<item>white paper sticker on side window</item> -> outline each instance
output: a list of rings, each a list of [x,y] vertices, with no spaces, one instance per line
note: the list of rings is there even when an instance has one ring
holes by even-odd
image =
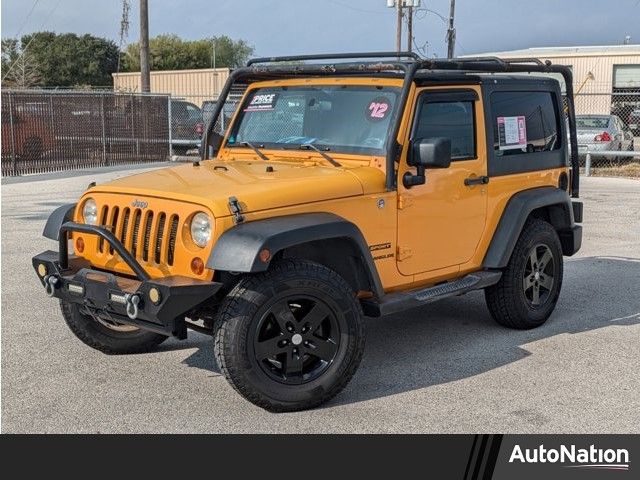
[[[522,149],[526,149],[527,145],[526,124],[525,116],[512,116],[508,117],[497,117],[499,140],[499,150]]]

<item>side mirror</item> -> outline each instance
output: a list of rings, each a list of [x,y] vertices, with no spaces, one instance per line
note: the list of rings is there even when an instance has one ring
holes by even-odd
[[[412,145],[408,160],[408,165],[427,168],[449,168],[451,161],[451,141],[449,138],[438,137],[434,138],[423,138],[415,141]]]
[[[412,186],[424,184],[426,180],[425,173],[425,168],[448,168],[451,163],[451,140],[448,138],[437,137],[433,138],[424,138],[414,141],[409,152],[407,160],[408,165],[417,167],[417,175],[406,171],[403,177],[403,185],[407,188],[411,188]]]

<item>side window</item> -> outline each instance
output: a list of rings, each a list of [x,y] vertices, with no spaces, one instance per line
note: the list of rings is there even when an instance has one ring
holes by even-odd
[[[201,120],[202,118],[202,114],[200,109],[196,106],[191,104],[187,104],[186,108],[189,118],[193,120]]]
[[[559,136],[559,121],[554,94],[550,92],[520,91],[518,92],[494,92],[491,96],[491,105],[494,134],[494,151],[497,156],[504,156],[556,150],[560,149],[562,140]]]
[[[413,137],[415,139],[435,137],[442,137],[451,139],[452,160],[464,160],[476,158],[476,149],[474,115],[474,101],[430,101],[427,94],[419,107]]]

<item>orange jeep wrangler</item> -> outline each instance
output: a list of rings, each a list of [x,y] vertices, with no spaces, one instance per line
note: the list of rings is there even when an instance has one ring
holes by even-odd
[[[214,336],[216,361],[230,384],[249,401],[272,412],[314,408],[337,394],[349,381],[360,363],[365,343],[365,317],[382,316],[483,288],[490,313],[499,324],[524,330],[542,325],[554,310],[562,285],[563,257],[576,254],[581,244],[582,204],[577,201],[579,179],[571,71],[567,67],[526,59],[478,58],[428,61],[406,53],[360,53],[255,59],[231,74],[203,136],[202,160],[136,175],[99,185],[92,184],[76,204],[59,207],[49,218],[43,235],[59,242],[59,251],[46,251],[33,258],[33,265],[48,295],[59,298],[64,319],[75,335],[86,344],[108,354],[148,351],[169,337],[186,338],[188,329]],[[215,124],[232,89],[239,84],[247,89],[224,136],[215,132]],[[564,98],[554,73],[564,77],[567,91]]]

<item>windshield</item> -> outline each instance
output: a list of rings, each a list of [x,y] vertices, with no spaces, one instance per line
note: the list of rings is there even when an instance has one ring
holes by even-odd
[[[245,141],[263,148],[273,148],[278,149],[297,148],[305,144],[312,144],[328,150],[347,153],[383,154],[391,121],[397,106],[398,89],[390,87],[360,86],[312,86],[263,88],[252,91],[246,99],[228,139],[227,146],[243,146]]]
[[[576,124],[577,128],[590,129],[600,129],[607,128],[609,124],[609,117],[576,117]]]

